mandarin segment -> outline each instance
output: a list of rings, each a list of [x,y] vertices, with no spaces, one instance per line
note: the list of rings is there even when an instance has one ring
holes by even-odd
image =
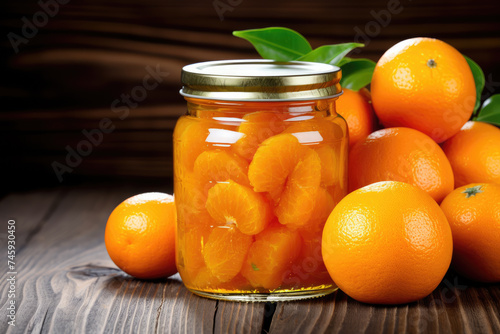
[[[275,211],[280,223],[286,225],[291,228],[297,228],[305,225],[310,218],[315,205],[317,193],[320,185],[321,177],[321,173],[317,172],[321,170],[321,162],[319,156],[314,150],[305,148],[308,150],[303,159],[299,161],[293,170],[290,174],[278,205]]]
[[[218,288],[221,290],[224,290],[231,291],[236,289],[241,291],[242,290],[251,290],[252,288],[251,284],[249,282],[240,272],[233,279],[228,282],[227,282],[220,284]]]
[[[242,157],[248,160],[252,159],[260,143],[261,143],[268,138],[282,132],[285,128],[283,121],[283,114],[279,114],[272,112],[256,112],[245,115],[243,118],[243,122],[237,130],[245,135],[237,141],[233,146],[233,150]]]
[[[194,163],[199,154],[206,150],[209,146],[206,140],[209,134],[210,124],[209,122],[196,121],[189,117],[180,119],[174,133],[174,138],[176,138],[176,142],[174,144],[174,158],[176,161],[177,170],[175,171],[182,173],[182,169],[193,170]]]
[[[228,152],[220,150],[212,150],[203,152],[199,155],[194,164],[194,173],[199,176],[202,184],[209,187],[217,183],[217,182],[226,181],[230,179],[238,183],[246,186],[250,186],[247,174],[248,172],[248,162],[241,158]]]
[[[187,286],[196,290],[207,290],[221,292],[233,292],[236,290],[243,291],[247,291],[252,288],[248,280],[239,273],[233,278],[226,282],[222,282],[213,274],[210,271],[207,267],[201,267],[198,274]]]
[[[203,255],[205,263],[209,271],[221,282],[226,282],[234,278],[240,271],[249,249],[253,241],[253,237],[242,233],[234,226],[220,226],[213,229],[203,250]]]
[[[333,185],[338,178],[338,171],[339,161],[338,154],[334,148],[329,145],[325,145],[327,146],[322,146],[316,149],[316,153],[317,152],[321,161],[321,186],[329,186]]]
[[[202,253],[203,247],[207,240],[211,227],[217,225],[206,209],[206,194],[203,190],[199,179],[195,173],[184,170],[183,178],[176,177],[175,180],[177,216],[178,223],[177,238],[177,263],[182,278],[188,283],[195,277],[199,270],[204,264]]]
[[[306,273],[316,273],[315,277],[316,276],[321,276],[328,275],[326,267],[323,261],[321,247],[322,249],[322,244],[321,233],[306,237],[303,239],[303,243],[302,250],[299,256],[300,261],[296,261],[300,263],[303,269]]]
[[[193,287],[196,289],[213,289],[215,288],[221,283],[217,276],[212,273],[207,267],[204,266],[200,268],[197,274],[193,279],[189,281],[192,282],[188,285]]]
[[[328,217],[334,208],[335,206],[335,202],[331,194],[325,189],[320,187],[318,189],[313,209],[310,217],[306,224],[302,227],[300,233],[303,235],[316,235],[321,232]]]
[[[189,226],[184,223],[179,224],[177,250],[177,265],[182,278],[186,281],[191,281],[196,275],[202,266],[204,266],[203,252],[204,246],[207,243],[208,237],[215,222],[213,220],[208,214],[208,211],[203,214],[198,216],[199,220],[190,222]]]
[[[203,265],[202,251],[202,247],[207,238],[211,226],[216,224],[205,208],[206,197],[199,188],[198,182],[195,179],[187,178],[182,181],[176,181],[176,199],[178,227],[177,262],[180,269],[180,273],[183,279],[189,280],[187,276],[192,277],[196,274],[200,266]]]
[[[253,290],[251,285],[248,280],[244,277],[242,275],[240,271],[234,278],[233,277],[230,281],[221,283],[217,285],[217,291],[224,292],[233,292],[234,290],[245,291]]]
[[[242,274],[255,288],[262,288],[270,290],[277,289],[282,283],[286,269],[291,265],[300,252],[301,241],[298,232],[292,231],[283,226],[275,224],[256,236],[256,240],[251,246],[246,260],[242,269]]]
[[[201,182],[198,176],[192,172],[185,171],[181,178],[176,175],[175,180],[175,188],[176,192],[175,195],[177,199],[176,204],[180,225],[186,224],[188,226],[196,224],[201,220],[206,220],[208,213],[206,210],[206,204],[207,196],[201,184]]]
[[[289,271],[285,287],[294,288],[307,286],[330,285],[335,285],[329,274],[323,261],[322,252],[321,236],[322,230],[318,233],[313,234],[308,231],[304,235],[305,229],[300,231],[303,240],[301,250],[293,265]]]
[[[239,184],[231,180],[227,182],[217,184],[209,190],[206,206],[207,210],[219,225],[229,225],[234,224],[238,230],[247,235],[253,235],[262,231],[268,224],[272,217],[272,212],[268,204],[265,199],[261,194],[255,193],[252,189]]]
[[[335,205],[339,203],[342,199],[342,198],[346,196],[348,192],[347,185],[343,183],[338,182],[334,185],[326,188],[328,192],[332,198]]]
[[[296,137],[290,134],[279,134],[264,141],[260,146],[255,154],[253,159],[250,164],[248,174],[250,182],[256,192],[276,192],[277,189],[283,189],[289,175],[294,169],[298,161],[304,156],[308,149],[300,144]]]

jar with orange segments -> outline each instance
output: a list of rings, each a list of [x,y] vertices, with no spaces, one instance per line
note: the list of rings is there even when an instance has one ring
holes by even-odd
[[[299,62],[275,62],[267,60],[235,60],[206,62],[184,66],[182,73],[183,86],[181,93],[187,101],[188,113],[179,119],[174,132],[174,190],[177,209],[177,242],[176,259],[179,272],[186,287],[196,294],[210,298],[240,301],[272,301],[302,299],[325,295],[338,289],[326,270],[321,253],[321,235],[326,220],[337,203],[346,195],[348,138],[346,122],[336,113],[335,102],[341,94],[340,68],[326,64]]]

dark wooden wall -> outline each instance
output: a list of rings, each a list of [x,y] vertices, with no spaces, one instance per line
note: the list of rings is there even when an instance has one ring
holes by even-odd
[[[10,0],[1,4],[1,28],[0,131],[2,186],[20,187],[42,182],[59,183],[52,166],[54,161],[64,164],[68,146],[74,149],[86,138],[81,131],[98,129],[102,119],[109,119],[114,130],[103,135],[102,142],[92,147],[90,153],[79,162],[73,162],[72,172],[64,173],[62,178],[65,183],[80,177],[168,180],[172,174],[172,132],[176,119],[185,112],[183,99],[179,95],[181,66],[194,62],[219,59],[259,57],[249,44],[231,35],[233,30],[275,26],[285,26],[298,30],[312,42],[313,46],[358,40],[368,45],[355,56],[376,59],[390,46],[403,39],[418,36],[436,37],[450,43],[481,65],[490,81],[500,82],[500,5],[497,0],[473,1],[441,0],[400,0],[401,12],[391,15],[389,24],[378,24],[373,13],[380,13],[396,0],[385,1],[267,0],[219,0],[229,6],[220,17],[212,0],[191,0],[187,1],[73,0],[58,6],[58,13],[49,18],[44,26],[40,5],[34,0]],[[161,81],[157,87],[148,91],[146,97],[126,113],[123,102],[113,105],[126,94],[140,93],[148,67],[167,73],[160,76]],[[22,36],[23,16],[32,23],[34,16],[42,23],[36,34],[20,43],[16,54],[7,36]]]

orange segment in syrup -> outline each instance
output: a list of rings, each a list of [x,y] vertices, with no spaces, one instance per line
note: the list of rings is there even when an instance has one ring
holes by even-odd
[[[217,184],[208,191],[208,195],[206,207],[210,214],[219,225],[235,225],[240,232],[249,235],[253,235],[262,231],[268,224],[272,216],[272,212],[266,200],[261,194],[255,193],[252,189],[239,184],[231,180],[226,182]]]
[[[269,138],[262,143],[256,152],[252,161],[249,166],[248,176],[251,184],[256,192],[275,192],[283,189],[289,175],[294,169],[297,163],[300,159],[305,154],[308,149],[300,144],[296,137],[290,134],[280,134]]]
[[[321,177],[321,162],[319,156],[314,150],[305,148],[307,152],[302,160],[299,161],[289,176],[275,212],[279,222],[293,229],[306,225],[312,214],[315,204],[318,190],[320,185]]]
[[[192,119],[187,117],[180,119],[175,131],[176,132],[175,137],[178,138],[174,144],[175,156],[176,164],[178,167],[176,172],[182,173],[182,169],[192,170],[195,161],[199,154],[206,150],[210,146],[205,142],[209,134],[210,122],[197,120],[195,121]]]
[[[242,233],[234,226],[220,226],[213,229],[203,250],[203,255],[206,266],[212,275],[216,277],[221,282],[227,282],[236,276],[240,271],[249,248],[253,241],[253,237]]]
[[[238,183],[246,186],[250,186],[247,174],[248,172],[248,162],[242,158],[228,152],[217,149],[203,152],[199,155],[194,164],[194,173],[200,177],[202,184],[206,186],[208,184],[213,185],[217,182],[224,181],[231,179]]]
[[[251,160],[255,153],[260,143],[261,143],[268,138],[282,132],[285,128],[283,121],[283,115],[272,112],[254,112],[243,116],[244,122],[239,127],[238,131],[245,135],[233,145],[233,150],[239,155],[247,160]]]
[[[191,226],[198,223],[199,220],[205,220],[208,214],[206,210],[206,203],[207,197],[199,178],[195,173],[185,170],[184,170],[182,175],[176,175],[175,186],[176,190],[175,195],[178,219],[181,223],[180,226],[184,225]]]
[[[275,224],[256,236],[256,240],[251,246],[246,260],[242,269],[242,275],[248,279],[252,286],[259,288],[259,287],[270,290],[276,289],[282,284],[284,272],[293,262],[295,258],[299,255],[301,244],[301,239],[297,231],[291,231],[285,227],[278,224]]]
[[[310,218],[304,226],[300,228],[300,233],[303,235],[309,235],[321,233],[323,229],[325,223],[330,214],[335,207],[335,203],[333,198],[331,194],[325,189],[320,187],[317,192],[317,193],[313,209]]]
[[[295,265],[292,267],[290,275],[287,281],[293,284],[289,287],[308,286],[314,286],[328,284],[334,284],[329,274],[323,261],[322,252],[322,244],[321,233],[314,235],[310,235],[303,239],[303,242],[300,254],[295,261]]]
[[[338,159],[337,154],[334,148],[328,145],[317,148],[316,151],[318,154],[321,161],[321,185],[327,187],[325,186],[330,186],[334,184],[337,178],[337,169]]]
[[[205,265],[203,255],[203,250],[211,230],[211,225],[212,219],[207,215],[207,221],[198,221],[196,226],[194,223],[191,227],[187,227],[183,224],[180,225],[184,226],[184,230],[178,232],[178,240],[177,245],[178,251],[177,264],[183,280],[190,281],[196,276],[200,269]]]

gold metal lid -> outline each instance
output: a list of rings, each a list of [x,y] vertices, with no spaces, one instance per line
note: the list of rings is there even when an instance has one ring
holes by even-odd
[[[294,61],[290,62],[278,62],[270,60],[258,60],[233,60],[213,61],[197,63],[183,67],[181,77],[183,86],[179,94],[186,97],[217,100],[242,101],[261,101],[308,100],[332,98],[343,93],[340,85],[341,69],[336,66],[320,63]]]

